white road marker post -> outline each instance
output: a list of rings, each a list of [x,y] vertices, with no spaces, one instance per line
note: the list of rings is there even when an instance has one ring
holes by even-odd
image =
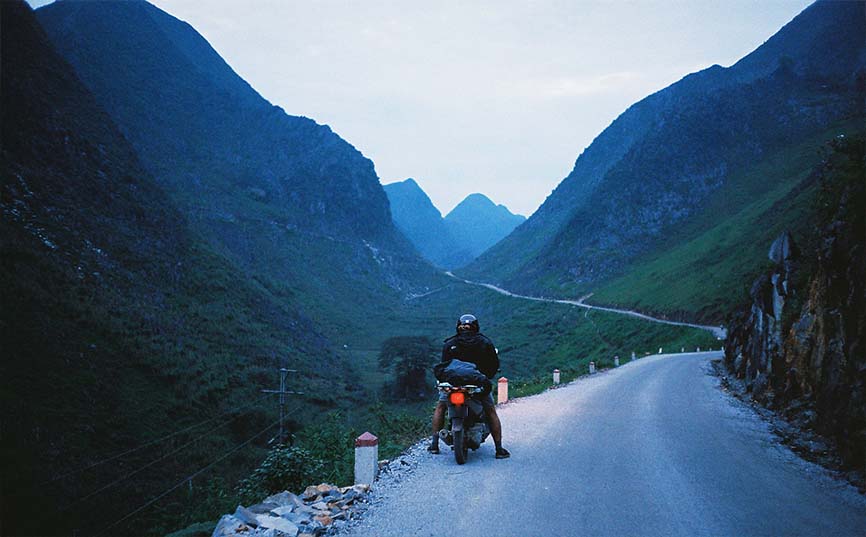
[[[559,385],[560,383],[560,370],[558,369],[554,369],[553,372],[553,384],[555,385]]]
[[[589,364],[589,374],[595,374],[596,372],[596,367],[595,362],[591,361]]]
[[[662,350],[663,350],[661,346],[658,351],[658,354],[662,354]]]
[[[354,484],[364,484],[372,486],[375,479],[378,468],[378,438],[369,432],[365,432],[355,440]]]
[[[700,347],[697,347],[696,350],[696,352],[700,352]]]
[[[632,351],[631,356],[631,361],[634,361],[636,359],[636,355],[635,351]]]
[[[508,403],[508,379],[505,377],[501,377],[498,381],[497,400],[498,404]]]
[[[619,368],[620,364],[619,356],[615,356],[614,359],[614,366]]]
[[[684,347],[682,347],[680,352],[682,353],[686,352],[684,350]]]

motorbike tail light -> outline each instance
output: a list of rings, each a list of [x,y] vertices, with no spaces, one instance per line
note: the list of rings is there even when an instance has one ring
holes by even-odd
[[[462,392],[454,392],[449,395],[450,402],[455,405],[463,405],[465,402],[465,394]]]

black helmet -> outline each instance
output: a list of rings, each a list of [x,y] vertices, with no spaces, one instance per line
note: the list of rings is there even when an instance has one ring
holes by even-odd
[[[477,319],[474,315],[468,314],[463,314],[458,320],[456,324],[457,331],[460,332],[466,331],[473,332],[479,332],[479,323]]]

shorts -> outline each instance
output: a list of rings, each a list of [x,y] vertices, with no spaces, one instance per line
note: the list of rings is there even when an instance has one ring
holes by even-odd
[[[480,402],[485,409],[490,408],[495,408],[495,404],[491,393],[489,393],[485,396],[473,396],[473,399]],[[443,392],[439,392],[438,402],[446,403],[448,400],[448,394]]]

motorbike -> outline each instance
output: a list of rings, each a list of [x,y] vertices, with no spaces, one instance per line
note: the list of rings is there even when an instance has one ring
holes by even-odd
[[[472,385],[455,386],[447,382],[437,382],[437,389],[447,395],[448,426],[439,432],[440,438],[453,449],[457,465],[465,464],[469,449],[477,450],[489,435],[490,430],[482,403],[472,396],[484,392],[484,388]]]

